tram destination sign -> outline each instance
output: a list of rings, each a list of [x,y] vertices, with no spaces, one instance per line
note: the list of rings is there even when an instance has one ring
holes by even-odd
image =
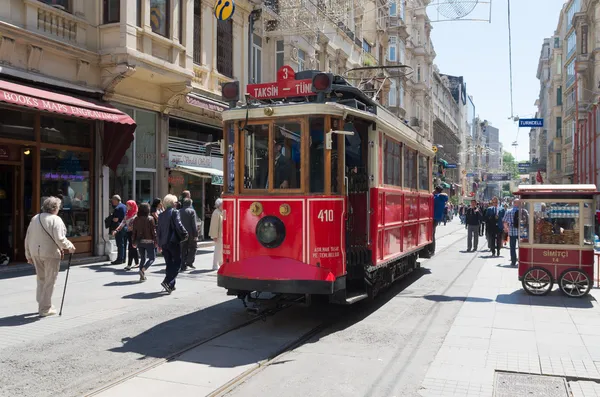
[[[257,84],[247,84],[247,92],[253,99],[270,99],[309,96],[313,96],[317,94],[312,91],[312,79],[295,80],[295,71],[288,65],[284,65],[277,71],[277,81],[273,82]]]
[[[494,174],[490,173],[486,173],[488,174],[484,174],[484,181],[492,182],[493,181],[507,181],[511,180],[511,175],[508,173],[496,173]]]
[[[519,119],[519,127],[543,127],[544,123],[542,118],[532,118],[528,119]]]

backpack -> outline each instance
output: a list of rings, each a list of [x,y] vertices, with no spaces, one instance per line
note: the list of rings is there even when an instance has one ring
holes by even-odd
[[[517,209],[514,211],[513,218],[513,227],[518,227],[519,225],[519,209]]]

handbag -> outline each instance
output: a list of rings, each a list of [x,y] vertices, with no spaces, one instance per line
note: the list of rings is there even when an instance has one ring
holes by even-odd
[[[170,218],[171,224],[172,234],[171,239],[173,239],[174,238],[177,243],[181,244],[187,241],[190,235],[186,233],[183,237],[177,228],[174,221],[175,213],[176,210],[173,210],[171,216],[171,220]]]
[[[56,242],[51,234],[46,230],[41,221],[41,214],[38,215],[38,220],[40,224],[40,225],[45,232],[55,244],[59,250],[61,255],[61,260],[64,259],[64,251]]]

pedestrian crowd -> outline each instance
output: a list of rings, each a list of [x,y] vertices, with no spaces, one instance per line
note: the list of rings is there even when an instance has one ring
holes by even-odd
[[[112,212],[105,220],[105,226],[114,237],[117,248],[117,259],[110,264],[115,265],[126,264],[124,271],[128,271],[135,267],[138,271],[140,283],[146,281],[146,273],[155,260],[158,254],[162,253],[166,266],[166,274],[160,286],[169,294],[176,290],[176,278],[180,272],[195,268],[194,264],[199,233],[197,223],[197,217],[189,191],[183,191],[180,203],[176,195],[168,194],[163,199],[157,198],[151,203],[137,203],[133,200],[128,200],[124,205],[119,195],[111,196]],[[43,199],[42,212],[33,217],[27,230],[25,241],[25,251],[27,262],[35,266],[37,278],[36,296],[39,316],[45,317],[58,313],[51,302],[52,296],[61,261],[66,253],[75,253],[75,246],[66,237],[67,231],[64,222],[58,214],[63,201],[57,197],[48,197]],[[215,210],[212,214],[209,235],[215,243],[213,270],[218,270],[222,263],[222,224],[223,220],[222,199],[218,198],[215,203]]]
[[[488,249],[493,257],[500,257],[500,249],[509,245],[511,266],[517,266],[517,252],[519,205],[519,200],[514,200],[511,207],[508,201],[501,203],[497,197],[493,197],[489,202],[479,202],[475,199],[471,200],[469,206],[461,204],[455,205],[449,202],[449,198],[441,186],[437,186],[434,192],[434,216],[433,251],[435,251],[435,233],[438,226],[443,223],[445,225],[452,220],[453,216],[457,215],[467,231],[467,252],[474,252],[478,250],[479,242],[479,237],[486,237]]]

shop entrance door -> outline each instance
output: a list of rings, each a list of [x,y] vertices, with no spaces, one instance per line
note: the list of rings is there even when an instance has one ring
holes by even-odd
[[[19,188],[20,172],[20,166],[14,165],[6,165],[0,164],[0,265],[5,265],[11,262],[20,261],[24,261],[24,236],[22,232],[22,206],[20,206],[22,194]]]

